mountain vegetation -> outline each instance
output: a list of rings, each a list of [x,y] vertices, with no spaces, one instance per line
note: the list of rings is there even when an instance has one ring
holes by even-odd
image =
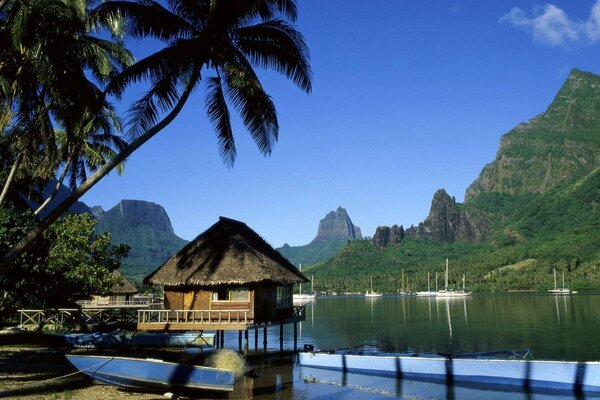
[[[568,285],[573,289],[600,289],[600,146],[600,76],[574,69],[546,112],[518,126],[502,137],[496,159],[484,167],[480,175],[467,190],[464,204],[457,203],[442,190],[435,193],[429,216],[419,226],[406,229],[401,240],[383,241],[380,235],[388,231],[380,228],[377,242],[367,240],[350,242],[334,257],[306,268],[305,272],[314,275],[316,289],[343,292],[365,291],[368,287],[369,277],[373,276],[375,290],[393,293],[401,289],[426,290],[428,271],[433,281],[436,272],[442,278],[446,259],[449,259],[452,286],[462,285],[463,274],[470,289],[484,291],[545,290],[553,287],[553,270],[565,275]]]
[[[175,234],[169,218],[163,207],[154,203],[137,200],[122,200],[116,206],[105,212],[99,207],[91,208],[98,222],[94,230],[100,234],[107,232],[111,234],[112,243],[124,243],[130,247],[129,255],[123,262],[121,272],[128,278],[139,283],[166,260],[182,248],[188,242]]]

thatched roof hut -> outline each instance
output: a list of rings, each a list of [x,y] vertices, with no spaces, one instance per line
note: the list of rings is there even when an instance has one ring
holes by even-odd
[[[246,286],[269,284],[282,285],[288,285],[309,281],[301,272],[255,232],[242,222],[220,216],[219,221],[188,244],[156,270],[144,279],[143,283],[168,287],[189,287]]]
[[[112,294],[134,294],[138,292],[137,288],[128,280],[117,270],[114,270],[112,274],[117,277],[121,278],[122,282],[113,286],[111,290]]]

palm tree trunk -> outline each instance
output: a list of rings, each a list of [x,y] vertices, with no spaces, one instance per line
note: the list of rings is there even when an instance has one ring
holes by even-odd
[[[45,219],[40,221],[16,244],[4,255],[0,261],[0,268],[6,268],[11,264],[34,243],[37,238],[54,222],[58,219],[80,198],[99,181],[140,147],[172,122],[182,109],[200,76],[199,68],[193,72],[178,102],[168,115],[156,125],[138,137],[112,159],[99,169],[89,178],[52,210]]]
[[[5,199],[8,193],[11,184],[14,178],[14,176],[19,166],[22,159],[22,154],[19,154],[14,162],[8,177],[6,181],[2,190],[2,192],[0,195],[0,206],[1,206]]]
[[[72,157],[70,157],[65,164],[65,167],[62,172],[57,182],[53,191],[43,203],[34,211],[34,215],[38,216],[47,206],[54,198],[59,191],[68,171],[68,167],[71,161],[72,161]]]

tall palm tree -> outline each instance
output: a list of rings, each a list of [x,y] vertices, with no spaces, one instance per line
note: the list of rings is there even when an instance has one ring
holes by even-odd
[[[231,166],[235,160],[236,152],[228,104],[228,100],[238,112],[262,154],[270,154],[279,130],[275,106],[265,91],[254,69],[255,66],[272,69],[284,75],[306,92],[310,92],[312,83],[307,47],[302,36],[291,24],[298,17],[295,0],[168,0],[168,8],[152,0],[140,0],[135,2],[121,1],[110,1],[99,6],[94,13],[94,18],[105,23],[125,17],[128,32],[135,37],[153,37],[166,42],[166,47],[134,64],[113,80],[107,91],[119,97],[130,83],[149,80],[152,86],[145,95],[134,104],[131,110],[130,133],[133,139],[128,146],[81,185],[2,258],[0,265],[10,263],[32,243],[44,230],[97,182],[132,153],[174,120],[195,88],[205,81],[208,90],[205,105],[209,118],[213,123],[219,142],[219,151],[224,161]]]

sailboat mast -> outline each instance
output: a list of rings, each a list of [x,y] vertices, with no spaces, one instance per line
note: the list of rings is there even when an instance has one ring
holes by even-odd
[[[557,288],[556,277],[556,271],[555,267],[553,271],[554,273],[554,286],[555,290]]]
[[[428,272],[428,292],[431,291],[430,286],[430,272]]]
[[[435,287],[437,293],[438,291],[438,272],[436,272],[435,275]]]
[[[299,286],[299,294],[302,294],[302,284],[300,281]],[[303,270],[302,269],[302,265],[300,262],[299,267],[299,271]]]
[[[448,291],[448,278],[449,280],[448,273],[448,259],[446,259],[446,263],[445,278],[445,291]]]
[[[463,274],[463,287],[462,288],[464,292],[465,289],[465,274]]]
[[[313,275],[311,275],[311,292],[314,292],[314,282]]]
[[[562,277],[563,285],[562,283],[562,288],[565,289],[565,276],[563,271]]]

